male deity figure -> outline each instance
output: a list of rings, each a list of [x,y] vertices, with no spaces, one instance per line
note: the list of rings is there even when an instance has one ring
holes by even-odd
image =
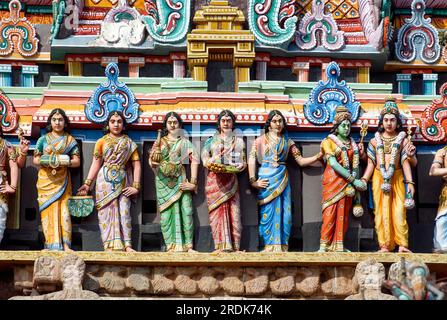
[[[372,175],[372,189],[374,204],[375,227],[381,252],[389,252],[395,249],[396,243],[399,247],[399,252],[411,252],[408,248],[408,225],[406,219],[406,210],[410,207],[415,190],[411,168],[417,164],[416,149],[403,129],[401,116],[394,98],[386,99],[384,107],[380,114],[378,129],[374,137],[370,142],[367,150],[368,164],[362,179],[368,182]]]
[[[366,182],[359,178],[359,161],[363,152],[363,148],[359,148],[357,144],[350,136],[351,130],[351,114],[346,107],[341,106],[337,108],[333,123],[333,127],[328,137],[324,139],[321,146],[324,152],[324,156],[327,162],[323,175],[322,202],[322,223],[320,243],[320,252],[325,252],[329,251],[342,252],[348,251],[344,246],[344,236],[348,227],[349,214],[355,200],[360,199],[358,191],[362,191],[366,190]]]
[[[245,149],[243,138],[235,136],[234,130],[236,119],[235,115],[229,110],[224,110],[218,115],[217,126],[217,133],[206,141],[204,147],[202,154],[202,158],[204,165],[207,169],[207,173],[205,191],[207,199],[210,219],[210,224],[216,252],[227,251],[239,251],[242,226],[241,225],[239,191],[237,173],[241,172],[246,168]]]
[[[439,205],[437,215],[435,219],[434,240],[434,252],[439,253],[447,253],[447,156],[446,158],[447,151],[447,147],[444,147],[437,151],[431,167],[429,172],[430,176],[440,176],[443,178],[444,182],[439,199]]]

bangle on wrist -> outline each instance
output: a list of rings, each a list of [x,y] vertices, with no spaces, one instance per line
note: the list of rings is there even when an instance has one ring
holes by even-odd
[[[10,185],[10,186],[13,190],[17,190],[17,186]]]
[[[141,188],[141,186],[140,182],[135,182],[135,180],[132,184],[132,187],[138,190],[142,189]]]
[[[350,174],[352,175],[350,175],[345,179],[350,183],[352,183],[355,179],[354,175]]]
[[[90,186],[91,186],[92,182],[92,180],[90,179],[86,179],[84,182],[85,185]]]
[[[251,184],[252,184],[256,182],[258,180],[254,177],[253,177],[249,178],[250,185]]]
[[[362,177],[362,178],[359,179],[363,181],[366,183],[368,183],[368,180],[366,178]]]
[[[196,185],[197,185],[198,179],[196,178],[191,178],[191,182],[189,183]]]
[[[409,184],[415,185],[416,184],[412,181],[404,180],[404,183]]]
[[[27,155],[27,153],[25,152],[21,152],[23,151],[19,150],[19,156],[23,156],[26,157]]]

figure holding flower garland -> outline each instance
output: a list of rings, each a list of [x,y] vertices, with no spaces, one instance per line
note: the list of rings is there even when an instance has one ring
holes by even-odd
[[[322,143],[322,148],[324,152],[324,157],[327,163],[323,176],[322,205],[322,225],[319,252],[335,251],[336,252],[344,252],[348,250],[343,246],[344,236],[348,227],[348,220],[350,211],[355,198],[354,215],[360,217],[363,213],[363,209],[360,204],[360,196],[358,191],[362,191],[366,190],[366,182],[359,179],[359,161],[364,152],[362,146],[360,148],[350,136],[351,128],[351,115],[346,107],[337,107],[334,119],[334,125],[329,136]]]
[[[367,152],[368,158],[368,165],[362,179],[367,181],[372,177],[372,189],[374,204],[375,226],[381,253],[394,250],[396,243],[399,247],[399,252],[411,252],[408,248],[408,225],[406,219],[406,210],[414,206],[413,196],[415,191],[411,168],[417,164],[417,160],[415,156],[416,149],[403,130],[401,117],[395,100],[391,98],[387,100],[380,114],[379,128],[374,137],[369,143]],[[408,190],[406,193],[405,184]]]
[[[68,168],[75,168],[80,166],[80,161],[78,145],[75,139],[67,132],[69,127],[69,120],[65,113],[62,109],[57,108],[51,111],[48,117],[46,129],[48,133],[38,139],[34,154],[33,163],[41,168],[38,170],[37,188],[39,209],[41,217],[43,231],[45,238],[45,248],[52,250],[60,250],[71,251],[71,220],[68,208],[68,200],[71,195],[71,183],[70,174]]]

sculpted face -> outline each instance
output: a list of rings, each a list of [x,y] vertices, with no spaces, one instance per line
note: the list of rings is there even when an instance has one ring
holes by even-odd
[[[166,128],[170,134],[176,134],[179,128],[180,128],[180,124],[176,117],[172,116],[168,118],[166,122]]]
[[[337,134],[341,137],[346,139],[347,137],[348,139],[351,129],[351,122],[348,120],[343,120],[339,125],[337,129]]]
[[[110,132],[114,135],[120,135],[122,131],[124,126],[123,119],[118,115],[114,115],[110,118],[109,123],[108,122]]]
[[[397,119],[395,115],[391,114],[385,114],[383,118],[383,126],[385,130],[385,132],[389,134],[393,134],[396,132],[397,128]]]
[[[55,133],[60,133],[64,132],[65,122],[64,118],[61,114],[57,113],[53,115],[51,119],[51,123],[52,131],[57,132]]]
[[[367,265],[363,267],[358,277],[359,285],[362,288],[372,290],[381,290],[382,284],[385,279],[385,271],[383,265],[377,264]]]
[[[284,128],[285,124],[283,121],[282,117],[279,115],[275,115],[272,119],[270,123],[270,127],[269,130],[273,132],[275,132],[279,134]]]
[[[229,116],[223,116],[220,120],[220,127],[222,132],[225,133],[231,132],[233,128],[233,119]]]

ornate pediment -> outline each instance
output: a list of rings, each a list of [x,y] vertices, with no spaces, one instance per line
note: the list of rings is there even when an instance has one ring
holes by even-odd
[[[427,107],[424,111],[421,118],[421,134],[428,140],[434,142],[446,142],[447,140],[446,134],[447,118],[447,83],[444,83],[440,89],[440,99],[436,99],[432,102],[431,106]]]
[[[336,62],[330,62],[326,70],[328,80],[325,82],[320,80],[315,88],[310,92],[309,99],[304,106],[304,115],[308,121],[316,125],[322,125],[332,123],[334,118],[336,108],[343,105],[348,109],[352,116],[352,123],[358,120],[360,108],[360,103],[355,100],[355,95],[352,89],[348,86],[344,80],[339,82],[338,78],[340,75],[340,68]]]
[[[36,32],[34,26],[28,21],[26,17],[20,18],[21,4],[19,0],[13,0],[9,2],[10,17],[2,19],[0,26],[0,56],[8,56],[16,52],[25,57],[29,57],[35,55],[38,50],[38,45],[39,41],[36,37]]]
[[[18,128],[19,120],[19,116],[14,107],[12,102],[0,88],[0,118],[2,129],[4,133],[13,133]]]
[[[425,18],[425,8],[426,8],[424,0],[413,0],[411,7],[412,11],[412,17],[408,19],[405,19],[405,23],[399,31],[397,41],[395,44],[396,52],[396,56],[399,61],[406,63],[410,63],[416,60],[420,60],[428,64],[436,63],[440,59],[441,49],[439,43],[438,31],[431,23],[431,18]]]
[[[107,78],[107,82],[99,85],[95,90],[89,99],[85,107],[85,113],[88,120],[94,123],[101,124],[105,122],[110,113],[117,111],[122,112],[128,124],[135,122],[139,116],[139,105],[136,101],[134,94],[127,86],[125,83],[118,81],[119,71],[117,64],[110,62],[106,69],[105,74]]]

